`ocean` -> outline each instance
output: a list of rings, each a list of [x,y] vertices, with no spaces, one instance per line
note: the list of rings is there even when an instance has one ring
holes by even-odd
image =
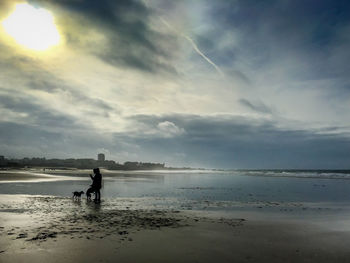
[[[273,204],[294,203],[334,203],[340,206],[349,204],[350,196],[350,171],[304,170],[250,170],[216,171],[208,170],[168,171],[163,170],[159,171],[138,171],[126,172],[102,171],[103,179],[102,198],[135,198],[147,200],[151,203],[158,203],[162,206],[177,206],[183,208],[189,207],[193,209],[205,206],[210,209],[216,206],[212,204],[220,204],[217,206],[223,208],[237,207],[237,204],[251,204],[256,206],[270,204],[273,208]],[[0,183],[0,194],[50,195],[67,197],[71,196],[73,191],[79,191],[88,189],[91,180],[88,176],[89,170],[57,170],[45,172],[61,176],[55,180],[43,180],[23,182]],[[35,174],[42,173],[42,171],[32,170],[26,172]]]

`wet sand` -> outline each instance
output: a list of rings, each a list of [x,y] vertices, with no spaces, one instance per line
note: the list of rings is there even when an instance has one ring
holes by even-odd
[[[158,262],[349,262],[350,256],[347,246],[350,240],[350,231],[340,231],[318,226],[307,220],[291,221],[286,220],[260,219],[264,217],[247,216],[239,213],[227,217],[215,212],[208,214],[202,212],[173,210],[141,209],[137,208],[137,199],[106,199],[100,204],[84,201],[74,201],[69,198],[45,196],[0,195],[0,262]]]

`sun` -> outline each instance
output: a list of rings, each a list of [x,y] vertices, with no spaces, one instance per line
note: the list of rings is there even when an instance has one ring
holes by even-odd
[[[48,49],[59,44],[60,42],[60,35],[57,28],[55,24],[53,15],[48,11],[42,8],[36,8],[28,4],[22,3],[24,4],[17,4],[13,13],[8,16],[2,23],[4,30],[19,44],[27,48],[38,51],[43,51]]]

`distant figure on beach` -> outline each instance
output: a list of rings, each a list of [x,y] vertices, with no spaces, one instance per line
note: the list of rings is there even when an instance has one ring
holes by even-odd
[[[100,195],[100,190],[102,186],[102,176],[100,172],[99,168],[94,168],[93,171],[94,172],[94,176],[93,177],[90,173],[90,176],[92,180],[93,181],[91,186],[87,191],[86,193],[87,197],[91,197],[91,193],[95,193],[95,197],[94,201],[96,202],[100,202],[101,194]]]

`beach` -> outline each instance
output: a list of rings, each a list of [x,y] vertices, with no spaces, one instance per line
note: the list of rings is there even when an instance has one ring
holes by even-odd
[[[177,204],[172,198],[143,196],[133,197],[122,196],[118,197],[103,196],[101,203],[88,202],[84,199],[74,201],[70,196],[23,194],[15,192],[11,194],[0,193],[0,262],[152,262],[337,262],[348,262],[350,257],[347,245],[350,240],[350,227],[347,221],[348,215],[348,206],[344,203],[306,202],[274,202],[263,200],[253,202],[221,201],[180,200]],[[32,185],[51,187],[60,182],[55,179],[49,185],[45,182],[38,182]],[[198,187],[189,191],[210,191],[207,189]],[[139,175],[134,182],[135,188],[140,182]],[[16,183],[2,183],[8,187]],[[30,187],[32,183],[22,183]]]
[[[0,0],[0,263],[99,263],[103,262],[132,263],[244,263],[350,263],[350,113],[350,0],[213,0]]]

